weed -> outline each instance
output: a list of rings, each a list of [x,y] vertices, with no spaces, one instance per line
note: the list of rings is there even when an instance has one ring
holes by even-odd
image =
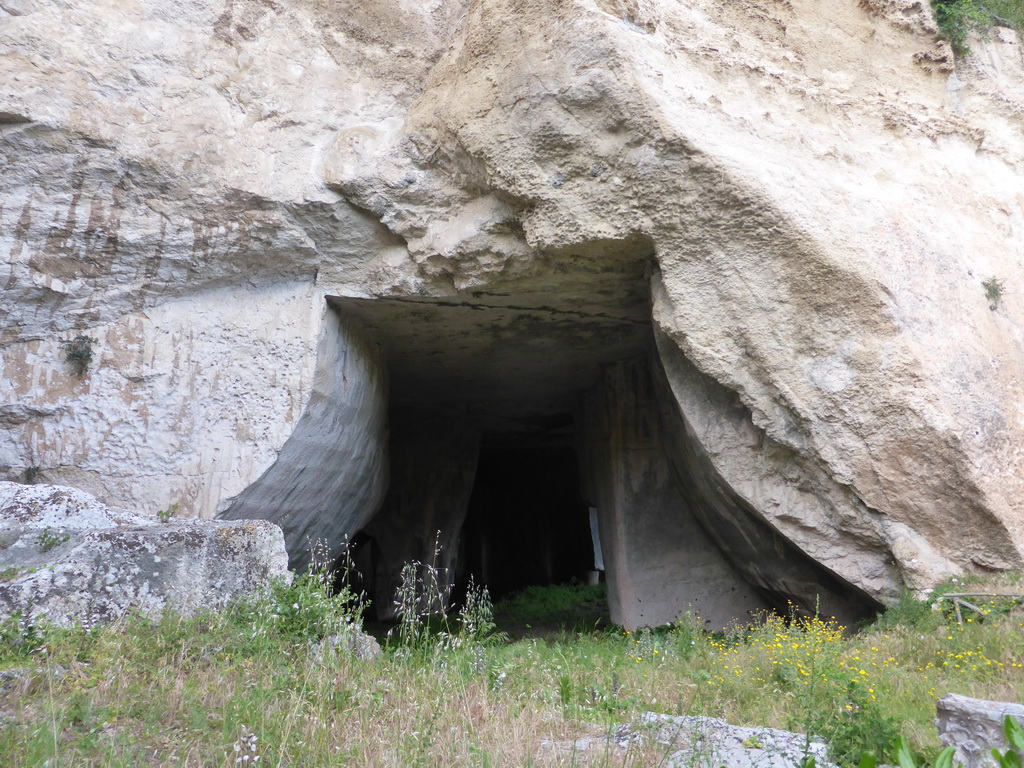
[[[40,475],[41,471],[40,466],[30,466],[25,469],[24,474],[24,483],[30,485],[35,484]]]
[[[359,628],[359,602],[349,594],[332,595],[322,575],[310,574],[220,612],[184,618],[170,613],[155,621],[133,616],[94,630],[42,628],[19,619],[0,624],[0,666],[29,671],[3,689],[3,708],[14,716],[0,720],[0,765],[23,768],[51,761],[52,765],[220,765],[265,764],[379,766],[534,765],[600,764],[610,766],[668,764],[663,747],[641,741],[603,755],[544,755],[539,742],[570,744],[579,739],[601,740],[648,711],[718,716],[734,723],[820,732],[848,745],[845,755],[886,739],[892,721],[901,721],[908,754],[934,755],[941,749],[933,724],[935,698],[951,690],[979,698],[1014,699],[1024,684],[1020,639],[1024,617],[1017,608],[959,624],[942,612],[921,612],[908,601],[904,610],[914,620],[903,625],[890,617],[850,637],[829,621],[770,619],[727,635],[702,632],[694,621],[634,633],[588,630],[508,643],[470,641],[469,625],[483,626],[483,619],[458,620],[457,643],[422,633],[415,653],[395,641],[373,663],[324,652],[324,639],[345,628]],[[414,604],[424,632],[441,619]],[[887,762],[897,764],[893,752],[878,746]],[[858,754],[843,765],[858,765]]]
[[[1003,731],[1010,748],[1004,751],[994,748],[990,752],[998,768],[1021,768],[1021,754],[1024,754],[1024,729],[1016,719],[1008,715],[1004,719]],[[918,768],[919,763],[906,739],[901,735],[896,742],[895,756],[898,768]],[[941,750],[933,761],[924,761],[924,765],[931,765],[935,768],[953,768],[956,747],[948,746]],[[877,762],[872,755],[865,755],[858,768],[877,768]],[[963,765],[958,763],[956,768],[963,768]]]
[[[989,302],[990,309],[996,311],[1004,295],[1004,285],[1002,281],[995,277],[991,277],[981,283],[985,290],[985,295]]]
[[[21,612],[16,612],[0,624],[0,661],[20,661],[33,656],[44,655],[46,650],[47,635],[46,630]]]
[[[872,626],[875,630],[902,627],[922,631],[932,631],[945,622],[943,616],[933,609],[930,602],[919,600],[910,591],[906,591],[901,594],[898,602],[877,616]],[[941,590],[932,593],[933,598],[940,596]],[[941,591],[953,591],[951,588]]]
[[[50,527],[46,527],[37,538],[37,543],[41,552],[47,552],[60,545],[70,540],[71,536],[68,532],[55,530]]]
[[[88,371],[94,357],[93,346],[98,343],[98,339],[88,336],[80,335],[71,340],[63,342],[62,346],[65,352],[65,361],[72,366],[73,373],[79,377]]]
[[[465,601],[459,612],[459,634],[469,640],[480,642],[494,637],[496,627],[493,618],[494,611],[489,592],[485,586],[477,585],[471,575]]]
[[[246,725],[242,725],[240,737],[234,742],[228,757],[228,765],[235,766],[260,763],[262,756],[258,744],[259,738]]]
[[[452,636],[448,625],[447,616],[451,587],[448,570],[438,567],[442,555],[436,539],[432,561],[427,564],[415,561],[404,564],[400,573],[400,584],[395,597],[395,611],[399,619],[398,642],[406,648],[425,648],[431,638],[432,628],[447,639]],[[487,607],[490,602],[488,596]]]
[[[315,569],[295,577],[292,581],[276,580],[267,594],[249,601],[240,602],[226,612],[230,621],[247,625],[253,639],[263,639],[273,642],[287,637],[290,641],[316,642],[330,636],[343,636],[360,626],[363,603],[345,588],[333,595],[329,579],[323,570]]]
[[[180,503],[172,503],[167,509],[158,511],[157,514],[158,519],[163,523],[167,523],[175,517],[180,507]]]

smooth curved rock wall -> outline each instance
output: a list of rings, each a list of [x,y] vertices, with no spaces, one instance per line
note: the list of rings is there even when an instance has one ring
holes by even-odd
[[[609,366],[597,387],[581,398],[581,430],[577,442],[585,498],[597,509],[611,620],[627,629],[671,623],[688,611],[710,629],[719,630],[735,622],[749,619],[771,606],[741,575],[702,525],[672,464],[666,430],[671,424],[653,385],[649,363],[644,358]]]
[[[423,605],[424,610],[445,607],[455,585],[458,565],[459,543],[473,487],[480,447],[480,427],[453,414],[435,415],[402,412],[392,414],[390,453],[390,484],[380,510],[363,530],[371,538],[375,557],[371,582],[373,586],[372,606],[379,620],[395,617],[396,590],[402,585],[402,568],[410,562],[434,569],[431,575],[422,567],[418,573],[430,586],[429,601],[437,599],[444,605]]]
[[[826,511],[846,510],[855,505],[841,496],[838,504],[828,497],[829,487],[814,488],[807,479],[815,474],[754,428],[738,397],[698,372],[671,343],[657,333],[660,359],[652,368],[653,387],[661,407],[664,446],[689,512],[747,584],[755,588],[770,607],[778,612],[830,617],[849,627],[871,618],[885,601],[899,598],[888,591],[899,578],[894,565],[882,555],[878,536],[864,530],[864,520],[847,514],[845,527],[828,528]]]
[[[387,380],[379,349],[337,311],[324,307],[323,331],[318,348],[316,371],[306,408],[272,465],[231,503],[230,507],[219,516],[226,519],[266,519],[275,523],[283,529],[292,567],[303,569],[314,559],[320,567],[330,566],[340,553],[346,539],[371,520],[383,500],[388,480]]]

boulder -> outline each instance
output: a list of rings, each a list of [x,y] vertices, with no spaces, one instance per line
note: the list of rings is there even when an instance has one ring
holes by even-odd
[[[641,723],[654,731],[654,738],[661,742],[679,748],[669,757],[668,765],[677,768],[693,766],[740,768],[797,768],[808,754],[815,758],[815,764],[823,768],[834,768],[834,764],[827,759],[828,749],[826,744],[818,740],[809,740],[806,735],[772,728],[734,726],[720,719],[703,716],[672,716],[648,712],[642,718]]]
[[[0,616],[7,617],[17,613],[32,621],[42,620],[61,626],[109,621],[134,610],[151,616],[171,607],[186,614],[201,608],[215,607],[265,588],[275,578],[290,578],[281,529],[266,521],[174,521],[162,523],[158,519],[112,510],[84,492],[57,486],[24,486],[0,481]]]
[[[619,726],[607,737],[589,737],[563,742],[541,742],[542,753],[562,757],[580,758],[585,765],[592,757],[604,765],[613,750],[620,757],[633,743],[653,741],[665,746],[665,765],[671,768],[798,768],[809,754],[820,768],[836,768],[827,757],[828,746],[819,740],[810,740],[803,734],[764,727],[735,726],[716,718],[701,716],[676,716],[645,712],[636,724]]]
[[[992,754],[992,749],[1007,750],[1010,746],[1005,737],[1004,722],[1006,716],[1014,717],[1024,726],[1024,705],[1013,703],[977,699],[956,694],[948,694],[938,701],[936,707],[937,715],[936,722],[943,745],[957,747],[953,763],[962,763],[965,768],[998,768]]]

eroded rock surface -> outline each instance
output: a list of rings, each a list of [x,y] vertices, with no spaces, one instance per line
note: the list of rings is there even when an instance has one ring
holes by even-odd
[[[1003,752],[1010,748],[1004,733],[1004,721],[1007,716],[1013,717],[1024,726],[1024,704],[984,700],[949,693],[938,701],[936,706],[937,716],[936,722],[943,745],[956,747],[954,764],[962,764],[967,768],[995,768],[997,764],[992,755],[992,749],[998,749]]]
[[[961,572],[1018,569],[1024,561],[1024,336],[1024,182],[1024,74],[1017,35],[999,29],[959,63],[938,39],[928,3],[741,0],[494,0],[340,4],[315,0],[198,0],[170,8],[157,0],[79,4],[36,0],[4,4],[0,19],[0,282],[0,465],[10,480],[38,467],[42,479],[79,487],[114,505],[153,513],[174,503],[194,518],[259,515],[282,524],[294,564],[320,539],[333,551],[372,519],[387,493],[387,405],[453,410],[480,428],[548,438],[613,365],[656,352],[685,438],[720,488],[763,531],[746,544],[800,553],[874,604]],[[80,334],[96,338],[93,366],[79,377],[65,361],[61,343]],[[707,513],[699,526],[725,550],[733,523]],[[1004,286],[995,309],[983,281]]]
[[[632,743],[653,741],[665,746],[663,764],[672,768],[795,768],[812,755],[816,764],[828,768],[835,768],[828,758],[828,745],[818,740],[808,740],[806,735],[772,728],[735,726],[716,718],[700,716],[675,716],[645,712],[636,724],[619,726],[611,736],[603,738],[589,737],[569,742],[542,742],[542,753],[578,759],[584,764],[606,762],[609,755],[625,756]]]
[[[171,607],[186,614],[197,609],[214,607],[268,587],[272,579],[290,577],[281,529],[266,521],[176,521],[162,524],[156,519],[111,510],[86,493],[56,486],[24,486],[0,481],[0,615],[9,616],[17,612],[29,620],[43,620],[62,626],[112,620],[132,610],[152,615]]]

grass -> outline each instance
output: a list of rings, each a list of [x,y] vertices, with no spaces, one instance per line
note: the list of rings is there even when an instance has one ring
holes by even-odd
[[[515,637],[539,634],[591,630],[608,626],[607,591],[604,583],[593,585],[570,584],[528,587],[509,596],[495,606],[495,618],[509,634]]]
[[[1016,701],[1024,695],[1024,613],[1009,600],[993,601],[963,623],[908,599],[889,615],[851,637],[826,620],[792,621],[772,617],[760,626],[717,635],[702,632],[688,616],[673,627],[630,633],[612,629],[562,632],[548,641],[532,638],[512,642],[463,631],[455,619],[440,635],[421,636],[412,647],[388,641],[377,660],[359,661],[332,650],[324,637],[352,630],[359,603],[346,593],[334,599],[310,576],[263,599],[190,619],[168,614],[156,622],[133,616],[105,628],[59,630],[9,622],[0,636],[0,670],[9,670],[0,689],[0,766],[235,766],[255,763],[278,766],[416,766],[664,765],[666,748],[639,742],[625,751],[598,749],[586,764],[582,755],[552,751],[542,743],[604,736],[648,711],[723,717],[733,723],[815,731],[837,739],[845,765],[862,748],[890,755],[889,737],[901,730],[916,751],[934,755],[940,746],[932,721],[936,699],[947,692]]]

